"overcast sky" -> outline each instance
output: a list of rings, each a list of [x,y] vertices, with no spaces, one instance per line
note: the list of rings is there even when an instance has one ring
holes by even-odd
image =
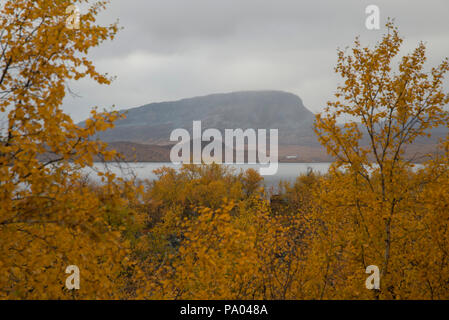
[[[406,39],[403,49],[411,50],[421,39],[428,44],[429,65],[436,64],[449,54],[449,0],[390,0],[376,1],[354,0],[146,0],[112,0],[110,6],[100,17],[101,23],[109,23],[119,19],[123,29],[115,40],[91,51],[90,56],[100,71],[117,76],[117,80],[110,86],[101,86],[87,80],[71,83],[69,87],[81,97],[67,96],[63,108],[77,121],[85,119],[92,107],[109,108],[114,104],[118,110],[139,106],[149,103],[217,93],[247,90],[281,90],[295,93],[303,99],[305,106],[314,112],[319,112],[331,97],[339,80],[332,71],[336,63],[336,49],[351,45],[355,36],[360,35],[363,44],[374,44],[386,30],[372,31],[365,29],[365,8],[371,4],[379,5],[382,27],[389,16],[395,18],[402,34]]]

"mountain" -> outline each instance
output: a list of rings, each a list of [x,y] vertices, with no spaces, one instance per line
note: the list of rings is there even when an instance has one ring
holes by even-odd
[[[170,162],[170,146],[162,146],[154,145],[140,144],[124,141],[126,142],[112,142],[108,144],[108,149],[119,151],[126,161],[133,162],[135,161],[140,162]],[[98,157],[97,161],[101,161]]]
[[[164,162],[169,161],[171,147],[176,142],[170,142],[170,136],[173,130],[180,128],[188,130],[192,134],[193,121],[202,120],[202,130],[213,128],[219,129],[223,135],[225,129],[278,129],[279,137],[279,162],[325,162],[333,160],[318,142],[313,127],[315,117],[313,113],[306,108],[300,98],[293,94],[280,91],[249,91],[223,94],[216,94],[169,102],[153,103],[123,111],[126,115],[126,119],[120,120],[115,123],[115,128],[99,134],[97,138],[109,143],[110,147],[122,153],[127,161],[137,161]],[[420,162],[420,155],[437,152],[436,145],[439,139],[445,137],[448,131],[446,127],[439,127],[432,130],[432,138],[422,137],[418,138],[413,146],[408,146],[406,157]],[[361,144],[370,144],[367,134]]]
[[[201,120],[203,130],[214,127],[224,133],[224,129],[279,129],[279,145],[319,146],[313,128],[314,114],[304,107],[302,100],[294,94],[278,91],[251,91],[249,92],[238,92],[223,94],[217,94],[169,102],[154,103],[131,109],[126,110],[126,119],[117,121],[115,128],[98,135],[100,139],[106,142],[121,142],[126,141],[140,144],[159,145],[173,144],[169,141],[171,132],[175,129],[180,128],[185,129],[191,132],[193,121]]]

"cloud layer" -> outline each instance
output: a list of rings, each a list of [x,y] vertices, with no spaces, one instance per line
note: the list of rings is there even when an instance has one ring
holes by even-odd
[[[81,97],[66,96],[64,109],[78,121],[87,117],[92,106],[106,108],[115,105],[118,110],[158,101],[171,100],[220,92],[273,89],[288,91],[299,95],[310,110],[318,113],[331,97],[339,80],[332,71],[336,62],[336,48],[350,46],[355,36],[360,35],[364,44],[373,43],[380,38],[384,30],[370,31],[365,28],[365,8],[372,3],[380,7],[382,25],[390,17],[394,17],[405,39],[404,50],[411,50],[421,39],[428,44],[429,65],[436,64],[449,54],[449,2],[445,0],[412,1],[408,0],[386,1],[342,0],[338,1],[330,0],[300,1],[293,0],[112,0],[111,6],[100,17],[101,23],[111,23],[118,19],[123,28],[116,40],[91,51],[90,56],[100,71],[117,76],[117,80],[110,86],[100,86],[88,80],[70,83],[70,88]]]

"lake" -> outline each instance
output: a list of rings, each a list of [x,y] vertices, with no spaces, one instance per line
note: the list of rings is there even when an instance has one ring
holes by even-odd
[[[126,163],[118,164],[110,163],[106,164],[102,163],[95,163],[94,169],[88,169],[87,173],[91,173],[95,170],[104,171],[105,165],[114,173],[121,177],[128,178],[132,177],[133,174],[139,179],[155,180],[157,177],[153,171],[164,166],[176,169],[178,169],[182,166],[169,163],[158,163],[140,162],[138,163]],[[330,163],[279,163],[279,166],[277,174],[272,176],[264,176],[264,179],[266,187],[276,187],[281,180],[293,182],[300,174],[306,173],[310,170],[317,173],[325,173],[329,170]],[[233,168],[238,172],[252,168],[257,170],[262,166],[255,164],[226,164],[226,166]],[[97,179],[94,175],[90,175],[93,179]]]

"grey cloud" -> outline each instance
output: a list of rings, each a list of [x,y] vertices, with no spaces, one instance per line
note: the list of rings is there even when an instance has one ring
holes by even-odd
[[[136,106],[156,101],[169,100],[212,93],[242,90],[273,89],[289,91],[300,96],[308,108],[318,113],[333,94],[338,81],[332,70],[336,61],[336,48],[350,45],[357,34],[364,44],[373,43],[381,37],[382,31],[369,31],[364,28],[366,6],[373,3],[380,7],[382,22],[389,16],[395,17],[402,34],[407,38],[403,48],[410,50],[421,40],[427,41],[429,49],[429,64],[436,64],[449,54],[449,21],[446,16],[449,11],[449,2],[442,0],[416,1],[404,0],[388,1],[342,0],[338,1],[330,0],[304,1],[291,0],[113,0],[109,8],[100,18],[100,22],[107,23],[120,19],[120,25],[124,27],[116,40],[92,51],[90,56],[101,71],[116,75],[117,79],[111,87],[101,87],[88,80],[69,84],[82,98],[67,97],[63,108],[79,121],[87,117],[92,106],[108,107],[115,104],[118,109]]]

